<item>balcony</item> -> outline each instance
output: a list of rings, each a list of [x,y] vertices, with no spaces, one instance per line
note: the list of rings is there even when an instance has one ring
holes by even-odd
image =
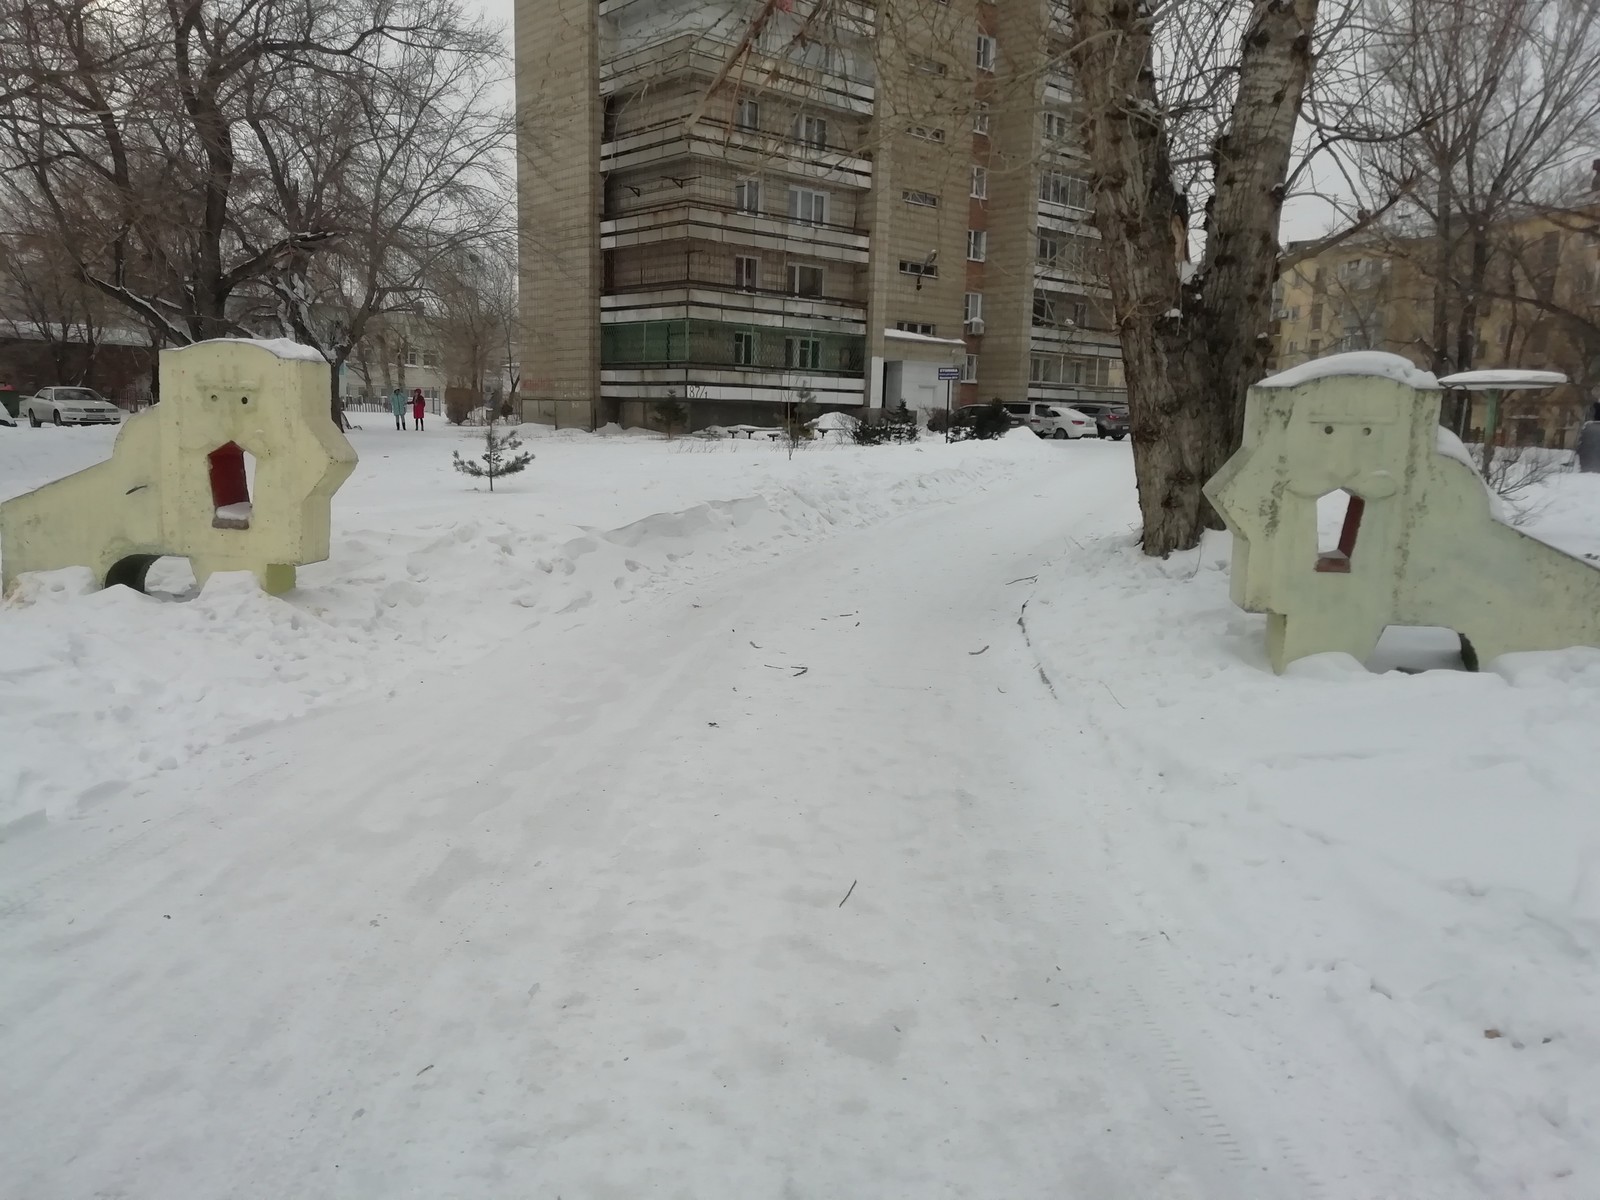
[[[704,182],[687,181],[684,185],[660,193],[664,199],[604,218],[601,223],[601,248],[608,250],[678,241],[708,241],[782,252],[813,259],[862,265],[868,261],[869,239],[864,230],[852,225],[805,221],[784,215],[742,210],[726,198],[727,191]]]
[[[778,170],[789,176],[817,182],[864,190],[872,185],[872,162],[833,137],[823,144],[767,132],[747,129],[702,117],[691,130],[684,120],[675,118],[618,135],[601,146],[601,169],[608,172],[640,169],[688,159],[701,158],[751,169]]]
[[[871,115],[876,94],[870,53],[864,51],[860,61],[842,56],[830,63],[810,63],[753,48],[741,70],[742,77],[759,80],[763,89],[803,96],[812,104],[862,115]],[[670,78],[693,78],[710,82],[720,77],[738,48],[735,42],[689,32],[603,59],[600,69],[601,93],[607,94],[660,84]]]
[[[609,288],[601,298],[602,323],[622,323],[641,320],[668,320],[680,317],[761,325],[783,325],[864,334],[866,327],[866,303],[829,289],[820,295],[802,295],[771,289],[738,289],[725,280],[680,278],[649,281]]]

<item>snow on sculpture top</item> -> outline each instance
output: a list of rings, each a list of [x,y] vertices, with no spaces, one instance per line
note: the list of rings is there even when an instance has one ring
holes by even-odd
[[[1398,355],[1379,351],[1351,351],[1318,358],[1285,370],[1260,381],[1256,386],[1264,388],[1292,388],[1321,379],[1342,376],[1361,376],[1391,379],[1417,389],[1434,389],[1440,385],[1432,374]]]
[[[1340,650],[1365,660],[1389,624],[1448,627],[1459,633],[1469,667],[1508,651],[1600,644],[1600,571],[1494,519],[1491,495],[1458,442],[1438,429],[1441,392],[1433,377],[1392,354],[1337,355],[1262,381],[1248,395],[1242,446],[1204,489],[1234,535],[1231,594],[1240,608],[1268,614],[1268,653],[1275,671],[1301,656]],[[1347,505],[1337,546],[1318,547],[1317,501],[1340,492]]]
[[[87,565],[104,584],[125,583],[142,589],[144,574],[156,557],[187,556],[200,583],[215,571],[252,570],[273,593],[293,587],[296,565],[325,559],[329,553],[331,497],[357,464],[356,453],[330,417],[330,369],[319,353],[286,340],[262,343],[241,339],[218,339],[160,353],[161,403],[125,422],[109,460],[0,505],[3,581],[5,589],[23,572]],[[254,481],[247,470],[247,456],[257,464]]]

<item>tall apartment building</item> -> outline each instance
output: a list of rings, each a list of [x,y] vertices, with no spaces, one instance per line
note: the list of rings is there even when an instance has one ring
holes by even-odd
[[[772,422],[778,405],[805,398],[825,407],[943,407],[948,395],[939,368],[960,369],[953,402],[1032,397],[1061,401],[1121,395],[1120,351],[1110,325],[1086,176],[1073,149],[1070,84],[1058,66],[1066,40],[1054,0],[830,0],[517,0],[516,22],[525,419],[565,424],[650,424],[655,402],[687,402],[693,425]]]

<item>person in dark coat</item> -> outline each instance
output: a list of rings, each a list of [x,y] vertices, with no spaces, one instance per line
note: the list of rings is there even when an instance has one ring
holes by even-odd
[[[420,431],[424,429],[425,399],[421,388],[413,390],[412,401],[412,414],[416,430]]]

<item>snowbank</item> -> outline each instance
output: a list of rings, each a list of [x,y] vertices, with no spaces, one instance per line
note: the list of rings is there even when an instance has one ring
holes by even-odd
[[[1445,1132],[1486,1195],[1586,1198],[1600,1189],[1600,841],[1600,650],[1506,656],[1477,676],[1450,668],[1411,675],[1390,668],[1458,665],[1453,637],[1442,631],[1390,631],[1370,671],[1341,654],[1305,660],[1279,679],[1265,665],[1264,618],[1239,611],[1228,600],[1226,535],[1165,563],[1142,559],[1127,534],[1071,549],[1039,583],[1025,614],[1029,637],[1055,688],[1093,705],[1083,753],[1123,782],[1126,799],[1101,805],[1134,897],[1203,984],[1241,1042],[1300,1081],[1283,1103],[1327,1112],[1327,1092],[1350,1076],[1349,1041],[1368,1068],[1387,1074],[1420,1123]],[[1600,478],[1564,474],[1547,490],[1535,533],[1571,552],[1600,557]]]
[[[1040,447],[993,443],[872,448],[835,447],[788,457],[769,443],[722,443],[709,454],[678,453],[691,443],[520,427],[540,448],[532,470],[499,484],[493,496],[450,469],[450,449],[469,449],[481,430],[355,431],[362,465],[335,500],[331,561],[301,569],[299,589],[283,600],[261,594],[249,577],[217,577],[184,604],[119,588],[96,592],[82,571],[26,578],[0,615],[0,829],[44,812],[62,817],[261,725],[385,688],[424,662],[470,662],[550,619],[579,620],[590,606],[617,604],[739,564],[770,559],[829,534],[958,498],[1041,465]],[[0,500],[108,455],[116,430],[21,431],[0,441]]]

